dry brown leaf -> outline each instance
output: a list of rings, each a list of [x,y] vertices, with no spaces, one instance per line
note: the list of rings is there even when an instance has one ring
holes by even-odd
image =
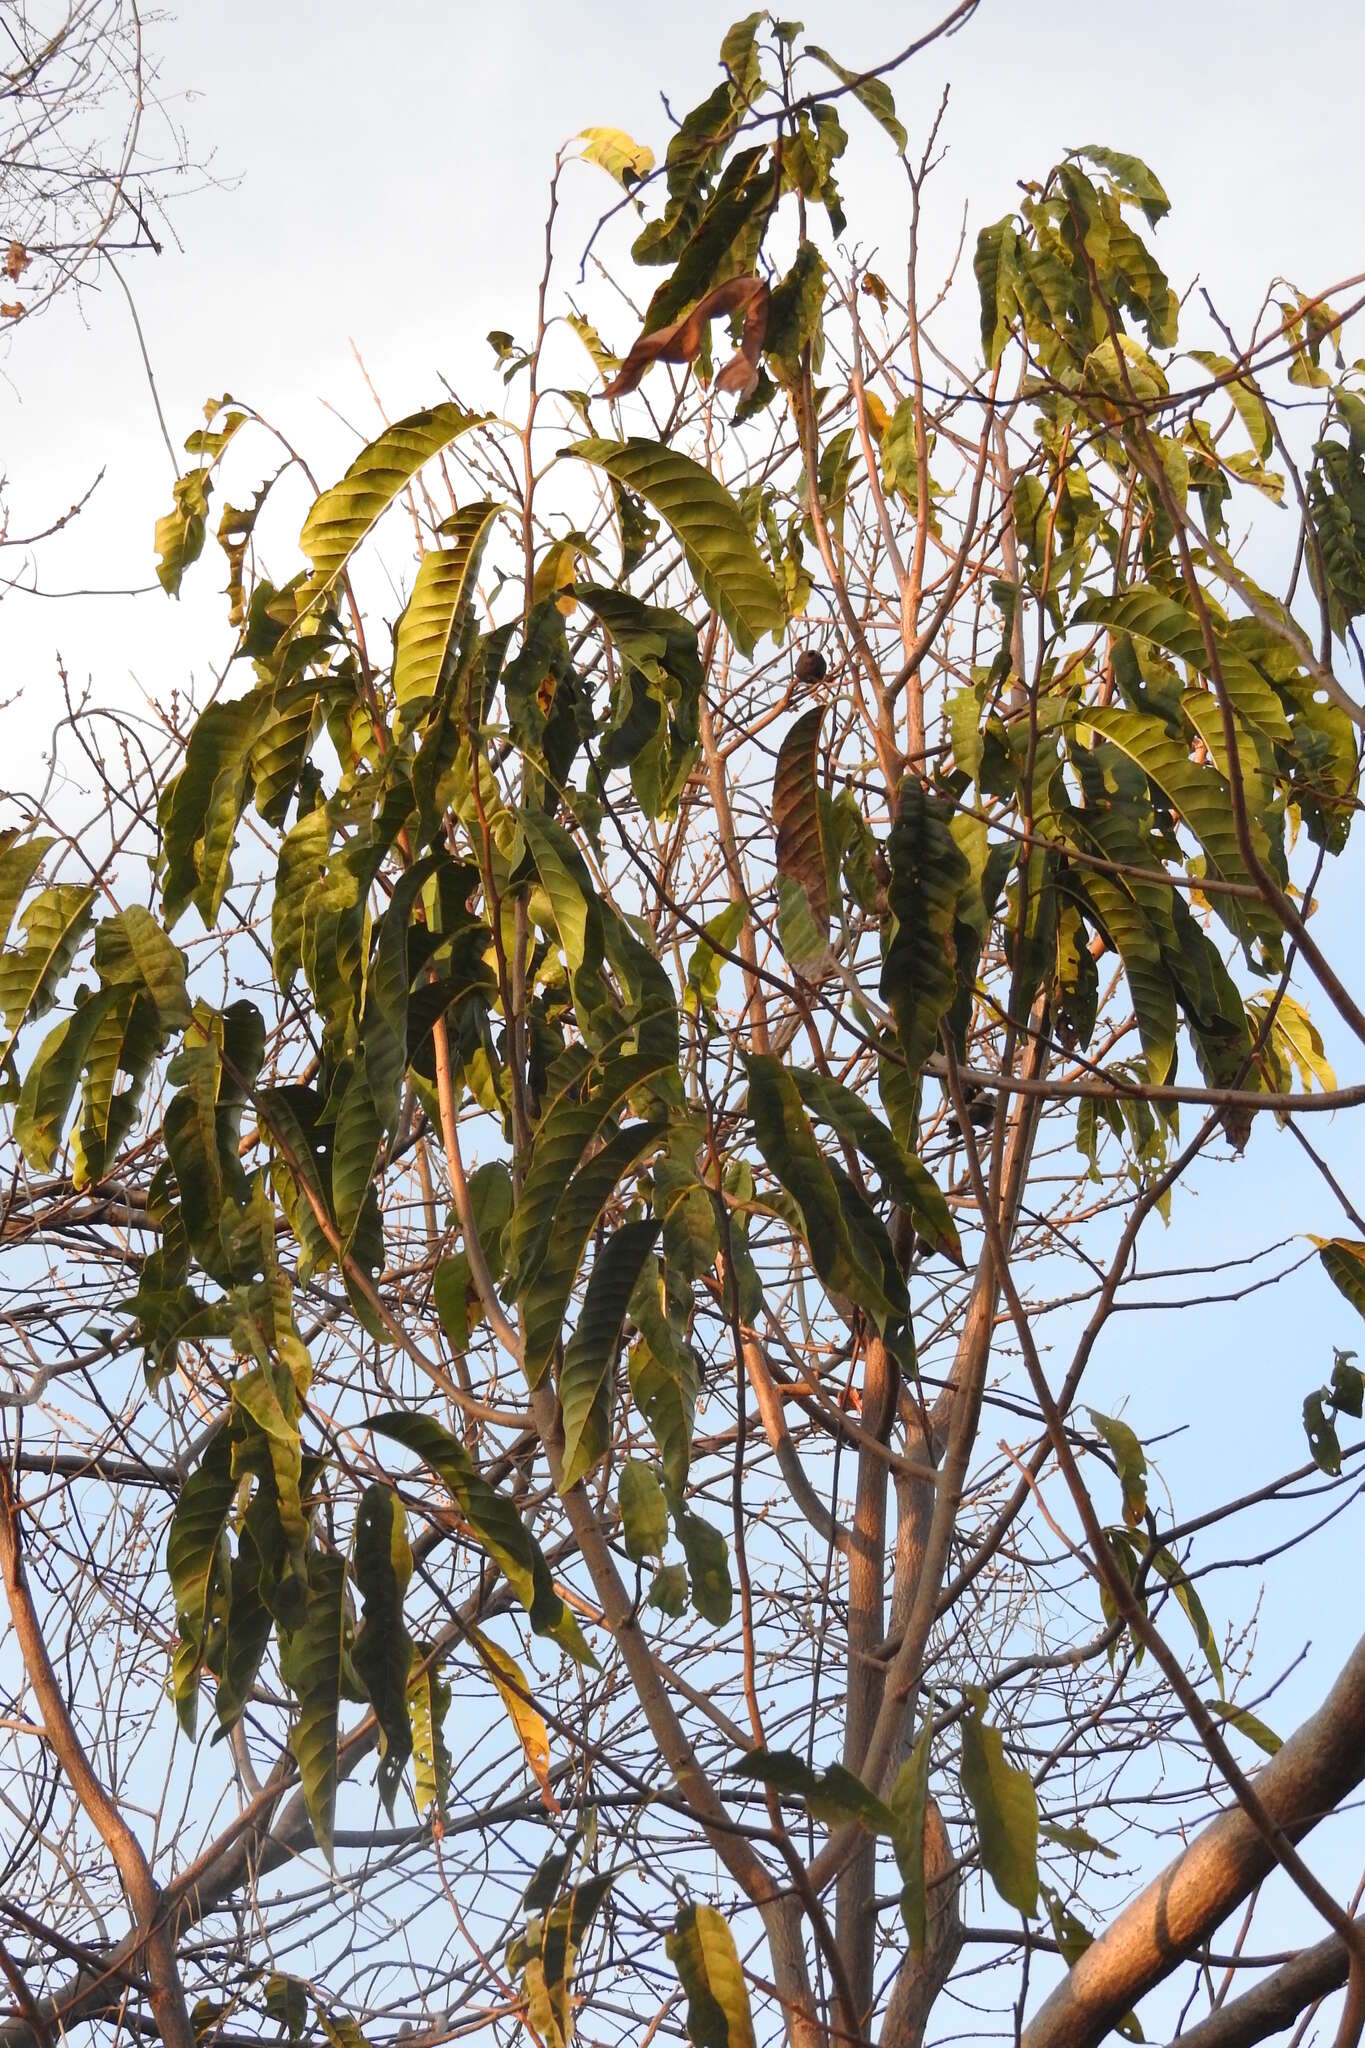
[[[709,292],[679,321],[637,337],[614,380],[604,389],[606,398],[618,398],[637,388],[649,366],[656,361],[691,363],[699,355],[704,329],[713,318],[743,310],[745,317],[740,347],[716,375],[715,389],[747,396],[757,384],[759,357],[766,332],[770,295],[766,282],[752,275],[726,281]]]
[[[9,244],[4,266],[5,274],[13,281],[17,281],[24,271],[29,267],[32,260],[23,244],[12,239]]]

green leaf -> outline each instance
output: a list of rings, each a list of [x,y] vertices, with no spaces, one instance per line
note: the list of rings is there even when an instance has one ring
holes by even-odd
[[[579,1267],[590,1236],[621,1180],[659,1140],[665,1127],[661,1119],[625,1125],[575,1174],[557,1211],[554,1231],[538,1271],[520,1292],[524,1338],[524,1368],[529,1386],[536,1387],[544,1376],[562,1332],[565,1315]]]
[[[592,1093],[581,1103],[564,1096],[546,1110],[536,1134],[531,1159],[511,1223],[507,1245],[507,1261],[511,1286],[518,1292],[534,1279],[546,1257],[564,1194],[585,1151],[632,1095],[644,1090],[665,1067],[661,1057],[651,1052],[614,1058],[605,1066]]]
[[[792,1075],[807,1110],[819,1120],[825,1122],[875,1166],[885,1194],[908,1212],[921,1236],[938,1252],[962,1266],[963,1256],[960,1237],[945,1198],[916,1154],[909,1152],[854,1091],[824,1075],[793,1068]]]
[[[356,1061],[336,1115],[331,1164],[332,1207],[341,1241],[340,1256],[352,1255],[366,1205],[373,1205],[376,1174],[384,1151],[383,1125],[376,1109],[364,1058]]]
[[[230,702],[216,701],[201,714],[190,735],[181,770],[165,788],[158,802],[158,822],[162,833],[161,867],[162,908],[167,925],[172,927],[192,902],[207,929],[213,926],[231,877],[231,857],[237,828],[247,799],[251,752],[267,708],[263,696],[254,694]]]
[[[666,1499],[660,1483],[651,1466],[640,1460],[628,1458],[622,1467],[618,1481],[618,1500],[625,1548],[632,1561],[641,1563],[650,1557],[662,1559],[667,1541],[668,1521]]]
[[[88,928],[95,889],[61,883],[42,891],[27,904],[19,920],[25,944],[0,952],[0,1013],[4,1014],[5,1028],[0,1031],[0,1074],[9,1065],[20,1029],[27,1021],[38,1018],[53,1006],[59,985],[69,969]]]
[[[1152,1556],[1152,1567],[1170,1587],[1187,1617],[1209,1665],[1220,1695],[1224,1692],[1223,1671],[1216,1638],[1207,1614],[1191,1582],[1170,1550],[1162,1546]]]
[[[1235,1728],[1266,1754],[1273,1756],[1283,1747],[1283,1740],[1269,1726],[1248,1710],[1221,1699],[1203,1701],[1206,1710],[1225,1725]]]
[[[674,1327],[667,1312],[664,1287],[657,1260],[647,1260],[629,1309],[641,1336],[631,1349],[628,1371],[633,1401],[647,1424],[658,1448],[666,1486],[681,1494],[688,1471],[694,1416],[700,1389],[700,1375],[696,1359],[684,1337]]]
[[[1118,1419],[1107,1416],[1092,1408],[1088,1411],[1092,1422],[1113,1455],[1122,1487],[1124,1520],[1129,1528],[1138,1528],[1145,1517],[1147,1506],[1147,1462],[1140,1441],[1130,1426]]]
[[[275,980],[282,992],[287,992],[301,965],[305,907],[309,893],[325,873],[331,838],[331,825],[325,808],[321,804],[298,819],[282,841],[271,905],[271,943]]]
[[[1010,324],[1016,305],[1013,288],[1015,246],[1018,238],[1015,221],[1012,215],[980,230],[972,263],[979,290],[982,346],[987,369],[995,369],[1010,335]]]
[[[902,1049],[910,1074],[917,1075],[937,1046],[940,1024],[952,1005],[957,989],[953,932],[957,902],[971,867],[951,834],[952,806],[927,792],[916,778],[906,778],[901,787],[899,812],[886,848],[892,872],[886,895],[895,923],[882,968],[880,991],[895,1016]]]
[[[174,1601],[179,1639],[174,1652],[172,1685],[180,1724],[192,1739],[196,1726],[199,1679],[207,1633],[216,1600],[224,1590],[226,1566],[225,1534],[238,1484],[232,1474],[230,1431],[222,1425],[210,1440],[196,1468],[182,1486],[168,1530],[166,1560]]]
[[[119,1000],[116,990],[101,990],[79,1002],[75,1010],[48,1033],[32,1058],[21,1088],[13,1122],[14,1138],[31,1167],[40,1172],[49,1171],[63,1141],[72,1102],[91,1044],[106,1016]]]
[[[144,907],[133,903],[99,925],[95,937],[95,968],[105,986],[140,986],[152,1000],[163,1032],[186,1028],[192,1011],[187,994],[185,957],[151,913]]]
[[[1001,1731],[984,1724],[982,1695],[977,1695],[961,1726],[962,1751],[961,1768],[962,1789],[975,1815],[982,1863],[1003,1900],[1029,1918],[1036,1912],[1038,1889],[1037,1858],[1038,1822],[1036,1793],[1029,1773],[1005,1762]]]
[[[281,1670],[297,1701],[297,1714],[289,1736],[315,1839],[331,1863],[337,1781],[337,1742],[345,1641],[349,1620],[344,1559],[315,1551],[309,1559],[307,1608],[299,1628],[284,1633],[281,1640]]]
[[[721,1914],[707,1905],[681,1907],[664,1943],[687,2000],[686,2031],[695,2048],[756,2048],[752,2017],[740,1959],[728,1924]]]
[[[772,820],[776,843],[776,864],[779,877],[790,879],[801,888],[820,943],[819,952],[822,956],[828,941],[830,909],[819,777],[819,742],[825,707],[817,705],[796,720],[784,736],[778,754],[772,794]]]
[[[681,1564],[662,1565],[655,1574],[645,1603],[673,1619],[680,1619],[686,1611],[688,1602],[688,1580],[685,1566]]]
[[[932,1734],[932,1709],[927,1714],[911,1754],[899,1770],[890,1795],[892,1845],[902,1882],[900,1907],[913,1956],[923,1955],[927,1925],[927,1892],[924,1851],[924,1836],[928,1799]]]
[[[1221,387],[1233,403],[1250,440],[1255,454],[1263,461],[1269,458],[1273,448],[1273,433],[1269,414],[1257,387],[1249,374],[1238,374],[1236,366],[1228,357],[1209,350],[1191,350],[1188,354],[1215,378],[1225,380]]]
[[[300,536],[300,545],[313,570],[301,594],[305,605],[312,604],[336,583],[354,552],[400,492],[429,460],[481,419],[448,402],[414,414],[390,426],[361,452],[338,483],[322,493],[310,510]]]
[[[413,1451],[441,1479],[476,1538],[503,1572],[516,1597],[527,1611],[534,1631],[556,1641],[581,1663],[594,1662],[576,1623],[555,1590],[548,1564],[513,1502],[493,1489],[478,1471],[468,1449],[431,1417],[405,1412],[391,1412],[372,1419],[368,1427]]]
[[[362,1622],[351,1658],[365,1686],[380,1729],[379,1790],[391,1819],[396,1788],[412,1747],[406,1682],[413,1655],[412,1641],[403,1622],[403,1603],[413,1564],[401,1503],[392,1489],[376,1481],[367,1488],[357,1514],[354,1553],[355,1580],[365,1602]]]
[[[167,594],[178,597],[184,573],[202,553],[205,538],[209,496],[211,492],[210,471],[207,467],[197,467],[175,479],[172,510],[155,521],[154,544],[158,555],[157,576]]]
[[[735,1776],[757,1780],[801,1801],[814,1820],[833,1825],[856,1821],[875,1835],[890,1836],[893,1830],[893,1813],[854,1773],[837,1763],[817,1772],[798,1754],[790,1751],[752,1750],[735,1768]]]
[[[638,437],[623,443],[586,439],[565,452],[605,470],[618,484],[645,499],[663,518],[679,540],[704,597],[720,615],[741,652],[748,657],[763,634],[780,630],[786,618],[781,593],[764,565],[733,499],[710,472],[673,450]]]
[[[397,1121],[403,1077],[407,1067],[407,1023],[411,975],[408,942],[416,899],[439,864],[439,856],[430,856],[417,862],[399,878],[382,919],[367,978],[361,1028],[365,1056],[364,1068],[375,1109],[385,1129],[393,1130]]]
[[[702,1618],[718,1628],[730,1620],[733,1604],[733,1591],[728,1570],[728,1547],[722,1534],[702,1518],[688,1511],[675,1513],[675,1525],[686,1557],[693,1608]]]
[[[565,1348],[559,1388],[563,1415],[564,1447],[560,1489],[563,1493],[598,1467],[609,1445],[616,1365],[631,1297],[645,1258],[651,1253],[659,1233],[659,1222],[649,1219],[623,1225],[605,1244],[595,1259],[574,1335]]]
[[[1120,193],[1135,199],[1140,205],[1150,225],[1155,226],[1170,209],[1170,202],[1161,184],[1146,164],[1136,156],[1095,145],[1089,145],[1071,153],[1085,159],[1107,173]]]
[[[45,855],[57,842],[50,836],[22,837],[17,830],[11,828],[0,832],[0,946],[6,942],[16,909]]]
[[[460,509],[441,529],[454,539],[454,546],[423,553],[411,596],[398,622],[395,638],[393,684],[399,737],[415,729],[437,698],[442,677],[469,610],[485,545],[501,506],[488,500]]]
[[[747,903],[740,899],[731,903],[704,923],[701,937],[693,950],[687,966],[685,999],[688,1009],[695,1013],[714,1013],[719,994],[720,977],[728,954],[732,953],[749,912]]]
[[[569,834],[551,820],[524,809],[520,817],[530,853],[552,907],[570,974],[577,974],[585,965],[594,966],[601,961],[604,943],[601,904],[582,856]]]
[[[1091,594],[1074,614],[1077,624],[1102,624],[1112,631],[1146,642],[1187,665],[1201,676],[1208,676],[1209,659],[1200,623],[1191,613],[1166,594],[1149,586],[1134,586],[1113,597]],[[1227,632],[1214,630],[1219,667],[1230,703],[1242,720],[1274,741],[1289,745],[1292,733],[1283,704],[1252,659]]]
[[[904,152],[908,143],[907,131],[896,116],[894,99],[890,88],[883,79],[862,77],[843,66],[820,46],[807,43],[804,53],[818,60],[837,76],[844,85],[851,87],[856,98],[893,140],[898,151]]]
[[[101,1179],[110,1169],[120,1149],[135,1127],[142,1090],[163,1041],[156,1010],[151,999],[137,987],[116,987],[110,991],[113,1000],[96,1025],[85,1056],[85,1069],[82,1079],[82,1113],[73,1149],[73,1180],[79,1188]],[[119,1075],[126,1078],[127,1086],[117,1089]]]
[[[771,1171],[799,1207],[814,1267],[826,1286],[866,1309],[883,1326],[904,1319],[908,1304],[887,1243],[883,1254],[884,1229],[864,1203],[857,1242],[850,1224],[857,1214],[857,1195],[845,1178],[838,1179],[821,1153],[804,1110],[795,1078],[774,1056],[750,1056],[748,1106],[758,1147]],[[870,1226],[874,1242],[867,1242]]]

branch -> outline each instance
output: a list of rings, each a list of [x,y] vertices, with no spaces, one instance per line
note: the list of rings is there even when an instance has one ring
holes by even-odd
[[[1173,1972],[1274,1867],[1275,1857],[1245,1812],[1238,1805],[1223,1812],[1131,1903],[1083,1955],[1033,2019],[1023,2035],[1023,2048],[1093,2048],[1143,1995]],[[1329,1813],[1365,1778],[1365,1640],[1363,1636],[1320,1709],[1290,1737],[1253,1781],[1258,1800],[1288,1837],[1297,1840]],[[1183,2038],[1207,2048],[1222,2037],[1205,2033],[1208,2021]],[[1266,1989],[1263,1985],[1227,2010],[1243,2009]],[[1261,2039],[1262,2034],[1230,2035],[1228,2041]],[[1333,1938],[1343,1958],[1342,1979],[1345,1975],[1345,1944]]]
[[[1350,1959],[1344,1944],[1335,1934],[1299,1954],[1245,1994],[1217,2010],[1179,2036],[1179,2048],[1248,2048],[1289,2026],[1304,2009],[1346,1983]]]
[[[0,1465],[0,1569],[24,1666],[49,1741],[83,1810],[97,1830],[114,1860],[140,1942],[146,1953],[149,1999],[165,2048],[196,2048],[178,1969],[172,1931],[163,1911],[162,1899],[141,1846],[93,1769],[73,1724],[54,1672],[29,1590],[22,1559],[18,1503],[8,1469]]]

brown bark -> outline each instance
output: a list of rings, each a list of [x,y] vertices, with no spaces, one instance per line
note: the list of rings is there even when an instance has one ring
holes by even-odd
[[[1024,2031],[1023,2048],[1093,2048],[1136,2002],[1187,1958],[1272,1869],[1276,1859],[1245,1812],[1237,1805],[1215,1819],[1088,1949]],[[1321,1708],[1301,1726],[1252,1782],[1263,1808],[1294,1841],[1336,1808],[1365,1776],[1365,1641],[1362,1637]]]
[[[74,1726],[54,1672],[28,1585],[22,1557],[18,1504],[8,1470],[0,1466],[0,1570],[25,1671],[49,1743],[85,1813],[102,1838],[115,1864],[146,1965],[149,2001],[165,2048],[194,2048],[194,2038],[177,1964],[173,1933],[149,1865],[141,1847],[91,1765]]]
[[[1179,2048],[1248,2048],[1291,2025],[1310,2005],[1346,1984],[1350,1960],[1344,1943],[1335,1934],[1299,1954],[1241,1996],[1219,2008],[1179,2036]]]

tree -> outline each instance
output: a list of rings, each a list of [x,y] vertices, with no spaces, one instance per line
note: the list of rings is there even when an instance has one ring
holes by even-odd
[[[113,280],[128,303],[151,384],[151,370],[121,259],[162,251],[167,201],[192,170],[189,144],[157,93],[157,66],[145,44],[146,19],[133,0],[68,0],[61,6],[9,0],[0,17],[0,214],[4,242],[0,334],[10,340],[61,297],[83,301]],[[0,505],[0,547],[28,550],[75,517],[100,479],[79,502],[40,532],[11,534],[7,509]]]
[[[1282,288],[1244,344],[1182,307],[1155,254],[1167,196],[1144,163],[1105,147],[1071,152],[975,241],[981,363],[955,366],[917,252],[939,133],[908,139],[887,78],[925,44],[863,75],[757,14],[726,35],[717,86],[673,131],[663,163],[618,130],[586,129],[556,161],[538,307],[528,334],[494,333],[499,410],[445,400],[387,425],[328,489],[248,406],[212,400],[156,539],[162,584],[178,592],[221,494],[233,658],[210,701],[159,729],[124,721],[126,778],[80,826],[35,811],[0,854],[16,934],[0,966],[15,1145],[7,1206],[12,1434],[0,1523],[12,1737],[3,1796],[24,1821],[4,1878],[10,2043],[86,2022],[184,2042],[508,2036],[909,2044],[965,2028],[954,2000],[981,1992],[1029,2046],[1099,2041],[1167,1979],[1207,1996],[1187,2042],[1254,2042],[1351,1977],[1340,2039],[1358,2039],[1365,1986],[1361,1927],[1294,1845],[1365,1777],[1365,1648],[1283,1746],[1259,1714],[1244,1614],[1209,1614],[1199,1582],[1250,1503],[1181,1521],[1131,1424],[1083,1404],[1147,1243],[1192,1181],[1237,1215],[1237,1155],[1272,1120],[1314,1158],[1313,1117],[1363,1100],[1335,1082],[1310,1005],[1348,1043],[1365,1019],[1313,928],[1356,811],[1361,711],[1339,676],[1365,605],[1365,399],[1341,349],[1352,306]],[[579,156],[613,175],[650,301],[624,356],[601,339],[622,314],[555,285],[557,191]],[[1268,1442],[1264,1499],[1308,1491],[1318,1524],[1351,1489],[1363,1378],[1343,1351],[1292,1446]],[[849,120],[904,163],[910,216],[903,282],[850,259],[837,180]],[[1317,1931],[1270,1971],[1220,1927],[1274,1871],[1308,1901]],[[1365,1305],[1363,1224],[1325,1163],[1314,1257],[1355,1310]],[[1237,542],[1250,506],[1274,501],[1295,533],[1282,596],[1252,578]],[[382,548],[407,511],[417,549],[405,596],[386,600]],[[1159,1879],[1137,1833],[1173,1806],[1185,1846]],[[301,478],[311,498],[295,555],[287,539]]]

